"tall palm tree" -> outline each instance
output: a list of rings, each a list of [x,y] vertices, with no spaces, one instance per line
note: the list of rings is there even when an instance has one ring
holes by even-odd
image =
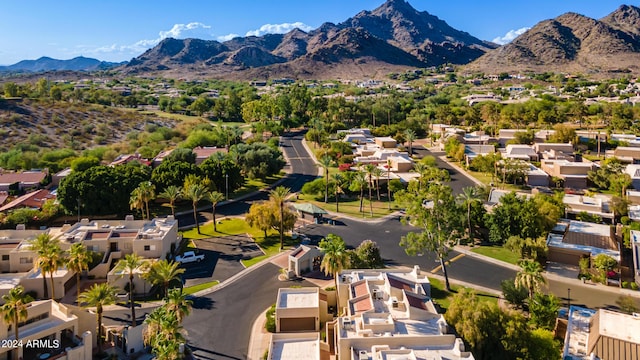
[[[390,159],[387,159],[386,167],[387,171],[387,193],[388,197],[387,201],[388,205],[388,210],[391,210],[391,193],[390,180],[391,168],[392,164]]]
[[[88,270],[88,267],[92,259],[92,255],[82,243],[74,243],[68,251],[66,261],[66,268],[76,273],[76,278],[77,288],[76,293],[77,303],[79,304],[81,274],[83,270]]]
[[[206,198],[210,203],[211,201],[212,208],[212,212],[214,229],[217,233],[216,209],[216,208],[219,202],[223,201],[226,197],[221,193],[216,191],[206,192]]]
[[[206,187],[199,183],[192,183],[184,188],[183,197],[187,199],[192,201],[192,204],[194,219],[197,229],[198,234],[201,234],[197,217],[197,206],[200,201],[204,198],[207,191]]]
[[[185,317],[189,315],[191,311],[193,303],[191,300],[187,299],[187,295],[183,293],[181,289],[170,289],[164,306],[170,311],[176,314],[179,323],[182,323]]]
[[[473,238],[472,232],[471,215],[471,208],[473,204],[481,201],[479,195],[480,195],[478,189],[475,187],[466,187],[462,189],[462,192],[458,196],[458,198],[467,209],[468,236],[470,242]]]
[[[165,259],[154,262],[149,268],[149,271],[143,275],[145,279],[155,285],[163,285],[163,296],[167,298],[168,288],[171,281],[181,278],[181,274],[185,272],[185,268],[179,268],[180,263],[170,262]]]
[[[15,340],[19,341],[19,323],[28,319],[28,312],[27,308],[29,303],[34,300],[29,295],[24,292],[24,286],[19,285],[9,290],[8,294],[2,296],[4,303],[0,308],[0,312],[2,313],[4,323],[13,327],[14,331]],[[14,350],[14,358],[17,358],[18,353]]]
[[[155,185],[149,181],[141,182],[138,188],[140,191],[141,200],[144,202],[146,210],[146,219],[150,219],[150,214],[149,201],[156,199]]]
[[[116,288],[106,283],[102,283],[98,284],[95,284],[90,288],[82,293],[79,298],[83,302],[85,307],[96,307],[97,331],[98,352],[102,352],[103,344],[102,321],[103,311],[104,306],[110,305],[116,303]]]
[[[364,190],[367,185],[367,179],[365,174],[361,172],[357,172],[355,176],[353,178],[353,183],[354,189],[352,190],[358,190],[359,192],[360,205],[359,206],[359,212],[363,213],[363,211]]]
[[[527,288],[529,291],[529,295],[530,299],[533,299],[534,293],[537,289],[538,291],[541,285],[546,283],[546,281],[542,274],[542,269],[541,265],[537,262],[529,259],[519,261],[519,265],[522,269],[516,274],[515,281],[515,285]]]
[[[37,236],[30,244],[29,249],[36,252],[37,257],[35,262],[34,260],[34,271],[41,271],[43,278],[43,288],[44,290],[43,297],[47,299],[48,293],[48,287],[46,279],[46,269],[45,258],[41,256],[46,253],[51,245],[52,239],[49,234],[44,233]]]
[[[145,204],[143,199],[141,190],[139,188],[135,188],[131,193],[129,201],[130,209],[133,210],[139,210],[142,214],[143,219],[144,217],[144,210]]]
[[[373,171],[373,176],[377,177],[376,178],[376,184],[377,200],[379,201],[381,200],[380,195],[380,177],[382,176],[383,172],[379,167],[375,167]]]
[[[337,274],[344,269],[349,267],[350,261],[350,257],[343,239],[339,236],[330,233],[326,238],[321,241],[319,245],[320,250],[322,250],[324,254],[321,264],[321,269],[325,274],[334,276],[337,289]]]
[[[161,306],[150,313],[145,320],[147,327],[144,333],[144,343],[152,347],[152,352],[158,360],[173,360],[182,359],[184,355],[179,352],[180,344],[185,342],[182,327],[176,313],[168,309],[167,306]]]
[[[38,257],[34,265],[34,267],[42,272],[43,278],[46,278],[47,273],[50,275],[51,299],[55,299],[55,290],[53,278],[54,273],[63,265],[63,252],[60,247],[58,239],[54,239],[48,234],[41,234],[30,244],[30,249],[36,252]],[[45,287],[45,293],[46,291],[46,285]]]
[[[325,175],[325,201],[323,202],[327,203],[328,201],[328,197],[329,175],[329,169],[332,163],[332,158],[327,155],[325,155],[320,158],[318,162],[321,167],[323,168]]]
[[[170,185],[162,192],[158,195],[159,198],[164,199],[169,201],[169,206],[171,209],[172,213],[175,217],[175,202],[180,199],[181,195],[181,191],[182,191],[180,187],[174,185]]]
[[[345,192],[343,188],[345,179],[344,178],[340,173],[337,173],[332,176],[334,184],[334,191],[336,206],[336,212],[339,212],[339,195]]]
[[[284,248],[284,242],[283,238],[284,228],[284,204],[287,198],[290,193],[290,188],[279,186],[274,189],[270,191],[270,200],[278,206],[280,214],[279,225],[280,247],[281,252]]]
[[[373,178],[376,167],[376,166],[372,164],[368,164],[365,166],[365,170],[368,181],[369,199],[370,211],[370,215],[373,216],[372,201]]]
[[[120,273],[120,276],[128,275],[129,285],[129,303],[131,312],[132,326],[135,327],[136,323],[135,304],[133,298],[133,286],[134,274],[137,269],[145,265],[146,261],[140,256],[134,253],[130,253],[132,254],[127,254],[124,258],[119,260],[115,267],[116,271]]]
[[[412,156],[412,144],[413,142],[416,138],[416,132],[411,129],[406,129],[403,134],[405,138],[405,139],[408,143],[408,148],[409,156]]]

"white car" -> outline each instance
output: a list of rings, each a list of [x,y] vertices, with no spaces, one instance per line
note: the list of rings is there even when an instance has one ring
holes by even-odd
[[[181,255],[176,256],[175,261],[182,264],[186,263],[199,262],[203,260],[204,259],[204,255],[196,255],[194,251],[188,251]]]

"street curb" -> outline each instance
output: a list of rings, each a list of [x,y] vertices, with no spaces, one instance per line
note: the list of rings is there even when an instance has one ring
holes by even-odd
[[[491,294],[496,295],[500,297],[502,296],[502,292],[497,290],[485,287],[470,283],[454,279],[453,280],[450,276],[449,281],[452,284],[459,285],[465,287],[470,288]],[[426,273],[427,278],[434,278],[440,280],[444,285],[445,279],[443,275],[431,273],[427,271],[421,270],[422,273]],[[412,270],[414,269],[409,267],[403,266],[394,266],[388,268],[393,269],[401,269]]]
[[[318,166],[318,161],[315,156],[314,152],[312,150],[307,144],[306,139],[303,138],[301,142],[303,146],[309,155],[309,157],[313,160],[314,164],[318,167],[318,176],[322,178],[324,178],[324,173],[322,168]]]
[[[268,344],[266,348],[264,346],[264,338],[268,337],[270,342],[271,337],[271,333],[268,333],[265,335],[262,334],[262,329],[264,326],[266,314],[269,309],[270,308],[266,308],[255,320],[252,327],[247,354],[247,360],[261,360],[264,353],[264,351],[268,349]]]
[[[468,174],[466,170],[455,164],[447,160],[446,156],[439,156],[439,160],[440,159],[445,162],[450,166],[457,170],[458,172],[466,177],[470,180],[474,182],[476,185],[484,187],[486,185],[485,184],[481,182],[469,174]]]

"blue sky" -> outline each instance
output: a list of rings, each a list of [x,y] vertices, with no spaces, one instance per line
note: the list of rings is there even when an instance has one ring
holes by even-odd
[[[275,1],[259,0],[194,0],[188,1],[94,0],[23,0],[19,1],[3,1],[0,19],[0,64],[7,65],[23,60],[47,56],[59,59],[69,59],[80,55],[108,61],[125,61],[139,55],[166,37],[186,38],[193,37],[211,40],[223,40],[232,35],[263,34],[267,32],[285,32],[296,26],[305,30],[315,29],[324,22],[341,22],[362,10],[373,10],[385,0],[279,0]],[[425,0],[408,0],[413,7],[439,17],[453,27],[485,40],[507,42],[514,37],[518,30],[530,27],[542,20],[553,18],[570,10],[597,19],[605,16],[624,4],[640,6],[640,0],[537,0],[533,1]]]

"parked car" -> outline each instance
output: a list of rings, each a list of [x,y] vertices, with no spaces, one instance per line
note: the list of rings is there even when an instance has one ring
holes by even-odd
[[[196,255],[194,251],[188,251],[181,255],[176,256],[175,261],[183,264],[186,263],[199,262],[203,260],[204,259],[204,255],[202,254]]]

